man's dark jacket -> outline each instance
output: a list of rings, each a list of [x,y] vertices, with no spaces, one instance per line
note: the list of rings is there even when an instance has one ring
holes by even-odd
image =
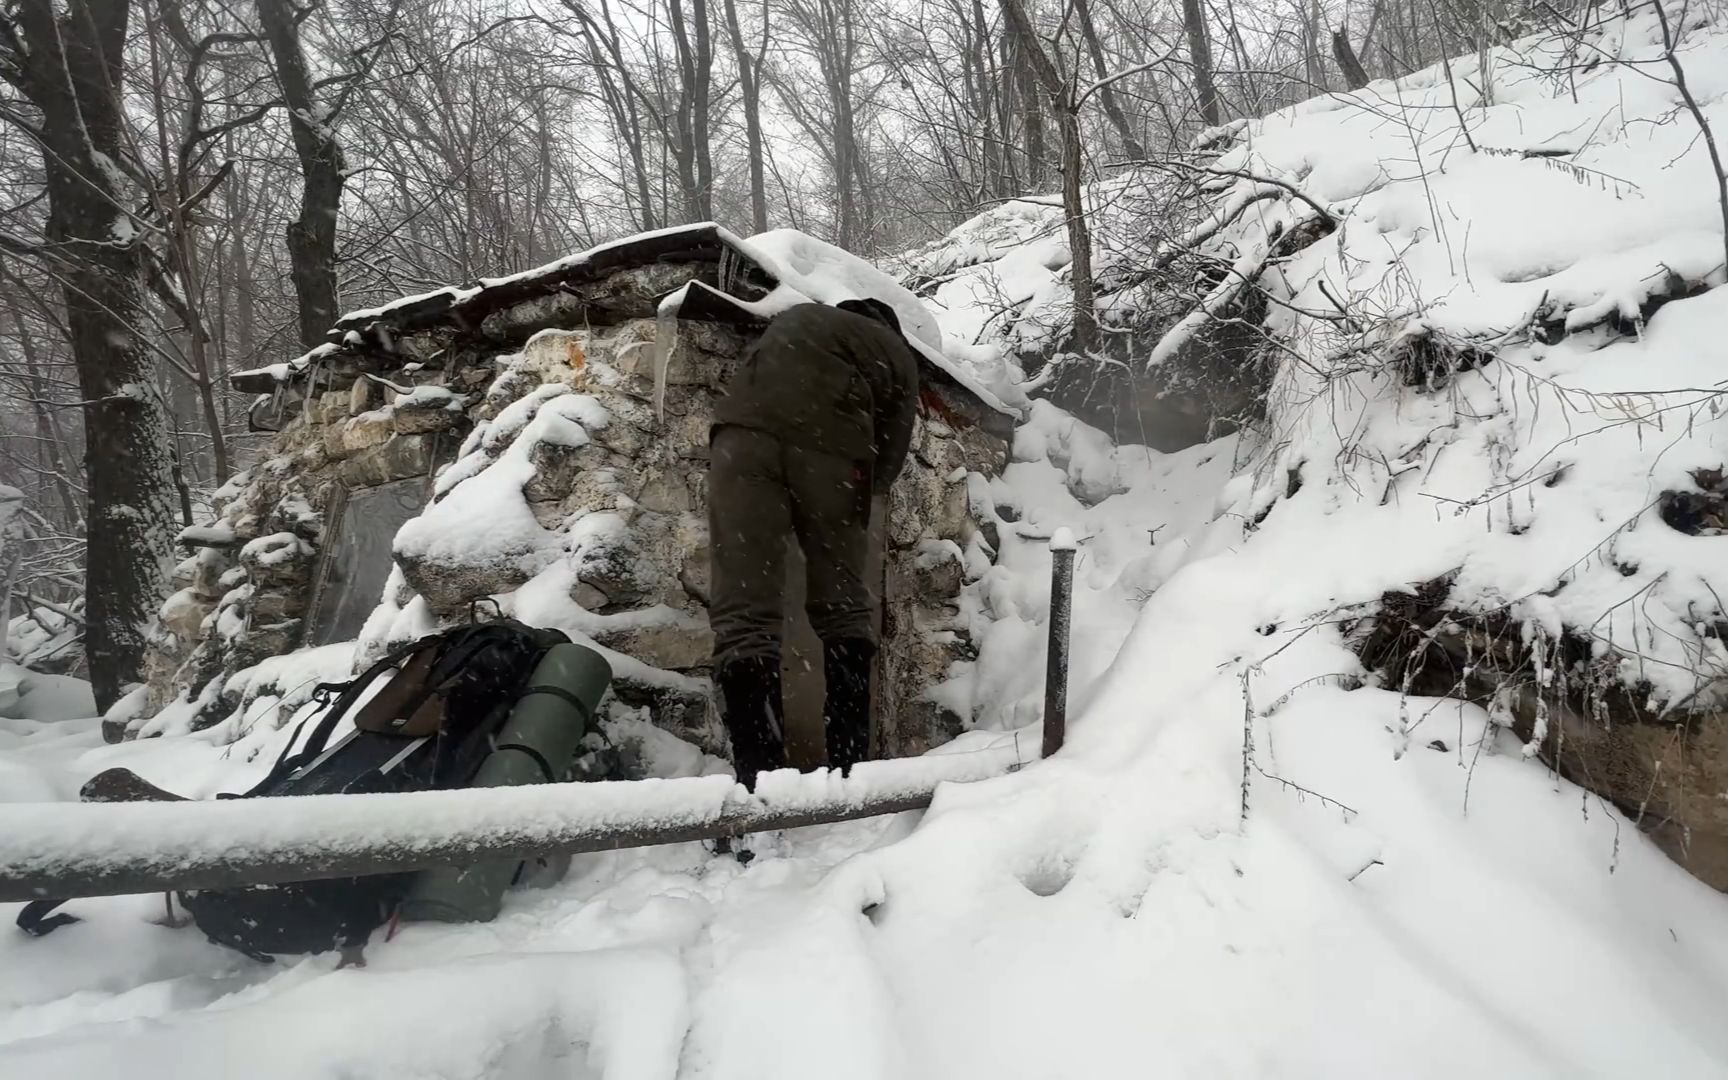
[[[917,359],[903,338],[886,324],[862,314],[814,303],[795,306],[775,317],[744,357],[715,410],[715,424],[749,428],[773,434],[788,445],[870,464],[874,490],[885,491],[899,473],[910,444],[918,394]]]

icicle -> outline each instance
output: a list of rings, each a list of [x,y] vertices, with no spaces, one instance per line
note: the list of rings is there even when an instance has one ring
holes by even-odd
[[[665,298],[658,307],[656,321],[654,368],[654,407],[658,419],[664,424],[665,418],[665,403],[671,359],[677,343],[679,313],[688,291],[687,285]]]

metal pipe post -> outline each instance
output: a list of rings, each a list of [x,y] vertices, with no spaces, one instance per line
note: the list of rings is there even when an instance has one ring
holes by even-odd
[[[1065,738],[1073,573],[1077,543],[1070,529],[1060,527],[1051,538],[1052,569],[1047,657],[1046,691],[1041,757],[1049,758],[1062,748]]]

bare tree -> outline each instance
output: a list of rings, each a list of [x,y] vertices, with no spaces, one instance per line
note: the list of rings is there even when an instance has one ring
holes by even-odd
[[[1091,263],[1091,238],[1085,213],[1083,179],[1083,153],[1079,121],[1080,95],[1075,81],[1063,71],[1042,46],[1020,0],[999,0],[1005,17],[1027,51],[1028,58],[1058,120],[1062,152],[1063,196],[1071,256],[1070,282],[1073,298],[1073,331],[1070,344],[1075,352],[1086,353],[1095,344],[1097,333],[1094,286]]]
[[[355,54],[356,69],[315,84],[298,32],[303,15],[289,0],[254,0],[288,117],[303,184],[300,213],[285,229],[292,276],[299,303],[299,337],[304,348],[316,347],[339,316],[336,246],[338,222],[348,165],[334,128],[350,96],[368,71],[390,34]],[[333,84],[338,87],[330,102],[320,101],[317,90]]]
[[[112,705],[138,673],[147,626],[161,597],[173,515],[173,488],[164,404],[156,385],[154,356],[141,334],[148,259],[144,225],[132,212],[136,166],[129,150],[121,93],[130,7],[124,0],[73,0],[62,14],[50,0],[16,0],[0,25],[0,75],[35,109],[36,119],[11,118],[27,124],[41,151],[50,206],[46,245],[7,243],[43,258],[61,285],[83,407],[89,527],[86,578],[87,627],[85,645],[98,705]]]
[[[1201,0],[1182,0],[1183,20],[1188,42],[1195,92],[1202,118],[1207,125],[1215,126],[1223,122],[1214,74],[1209,33]]]
[[[1332,50],[1334,58],[1345,78],[1347,87],[1352,90],[1359,89],[1367,85],[1369,78],[1349,40],[1344,28],[1332,30]]]
[[[767,3],[763,4],[764,23],[759,47],[753,54],[744,38],[737,8],[737,0],[724,0],[724,11],[738,73],[745,125],[747,162],[749,172],[751,219],[753,232],[766,231],[768,225],[763,133],[761,119],[760,72],[769,37],[767,22]]]

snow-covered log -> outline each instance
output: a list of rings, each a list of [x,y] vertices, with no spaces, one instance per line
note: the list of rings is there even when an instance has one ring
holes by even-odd
[[[0,809],[0,902],[229,887],[399,872],[494,859],[519,859],[685,842],[838,822],[928,807],[942,783],[980,780],[1008,772],[1019,760],[1011,744],[1003,748],[860,764],[846,778],[822,769],[806,775],[789,770],[764,775],[754,797],[725,776],[376,795],[340,795],[172,802],[11,804]]]

